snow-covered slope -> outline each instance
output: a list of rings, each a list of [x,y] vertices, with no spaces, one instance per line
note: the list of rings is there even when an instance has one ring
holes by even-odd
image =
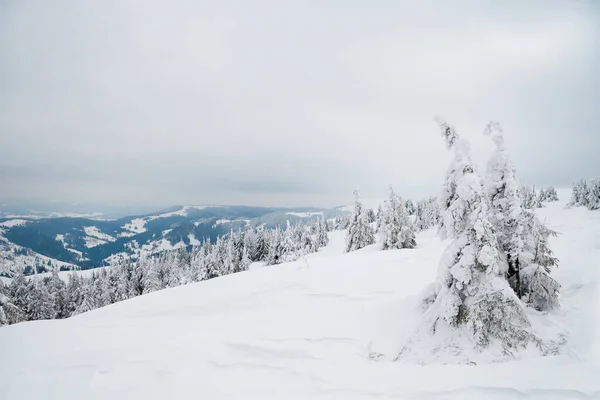
[[[431,230],[419,235],[417,250],[380,251],[376,245],[348,254],[342,254],[344,232],[331,233],[331,245],[294,263],[260,268],[199,283],[149,294],[65,320],[29,322],[0,328],[0,398],[13,399],[59,398],[64,399],[198,399],[492,399],[600,399],[599,297],[598,261],[600,257],[600,213],[581,209],[563,209],[564,203],[552,203],[538,213],[562,234],[551,243],[562,264],[555,274],[563,286],[562,308],[547,315],[534,315],[536,328],[563,334],[566,341],[560,355],[543,357],[525,354],[517,361],[476,365],[418,365],[391,361],[419,320],[419,292],[435,278],[439,258],[444,246]]]
[[[47,268],[51,270],[55,268],[63,270],[68,270],[77,269],[76,265],[51,258],[35,252],[31,250],[15,244],[6,239],[3,235],[3,231],[0,227],[0,275],[6,275],[10,276],[14,273],[26,271],[29,266],[32,273],[34,268]]]

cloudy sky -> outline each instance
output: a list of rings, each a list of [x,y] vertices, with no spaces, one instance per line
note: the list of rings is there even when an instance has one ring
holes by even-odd
[[[482,171],[492,146],[482,134],[486,122],[494,118],[502,123],[522,181],[527,183],[565,185],[578,178],[600,176],[600,3],[592,0],[468,1],[146,1],[0,1],[0,181],[2,198],[155,205],[216,203],[270,205],[332,205],[350,202],[357,186],[366,198],[385,195],[389,183],[407,197],[437,192],[449,159],[432,117],[445,116],[470,141]]]

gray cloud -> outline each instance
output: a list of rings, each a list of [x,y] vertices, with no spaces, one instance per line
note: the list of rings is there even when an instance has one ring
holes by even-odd
[[[5,197],[33,199],[167,205],[176,203],[329,204],[347,203],[356,186],[369,198],[384,195],[390,183],[401,193],[420,195],[438,190],[449,159],[432,118],[441,112],[469,139],[482,170],[491,146],[480,133],[488,119],[501,120],[523,182],[561,185],[600,172],[600,123],[595,115],[600,105],[600,10],[595,2],[576,1],[490,2],[363,2],[353,1],[311,2],[208,2],[108,1],[95,3],[66,1],[56,4],[9,1],[0,6],[0,179]]]

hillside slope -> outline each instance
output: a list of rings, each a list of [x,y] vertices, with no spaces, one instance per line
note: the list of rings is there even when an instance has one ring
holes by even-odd
[[[419,320],[419,292],[435,278],[439,258],[444,246],[432,230],[419,234],[416,250],[381,251],[375,246],[343,255],[343,232],[333,232],[330,246],[297,262],[252,270],[191,285],[149,294],[65,320],[31,322],[0,328],[0,399],[60,398],[65,399],[161,399],[165,398],[244,399],[363,399],[367,398],[454,399],[571,399],[600,398],[600,340],[598,336],[600,233],[600,213],[580,209],[563,209],[565,203],[552,203],[538,213],[562,234],[550,243],[562,262],[556,274],[563,287],[562,308],[546,316],[534,315],[536,327],[563,335],[566,341],[560,355],[544,357],[524,353],[519,361],[476,365],[420,365],[391,362]]]

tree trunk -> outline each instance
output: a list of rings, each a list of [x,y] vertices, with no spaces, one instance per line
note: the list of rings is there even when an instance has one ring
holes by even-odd
[[[522,298],[521,282],[520,273],[520,265],[518,256],[515,260],[515,281],[516,293],[519,298]]]

